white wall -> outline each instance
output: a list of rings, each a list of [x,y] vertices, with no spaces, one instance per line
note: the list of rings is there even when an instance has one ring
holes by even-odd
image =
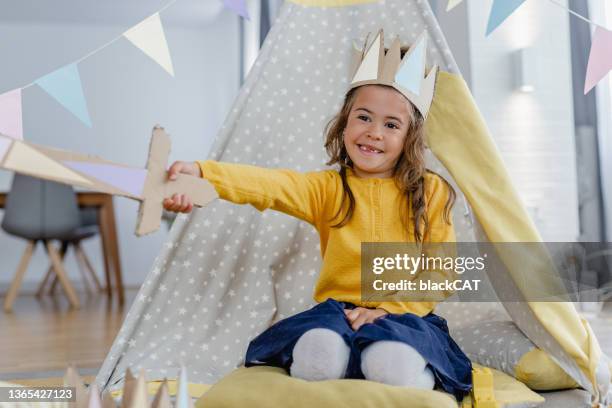
[[[174,66],[175,78],[170,77],[165,71],[126,40],[121,40],[80,64],[79,68],[93,126],[90,130],[37,86],[24,90],[24,138],[31,142],[98,155],[106,159],[136,166],[145,166],[151,129],[158,122],[172,135],[173,146],[170,160],[191,160],[205,158],[213,139],[238,91],[239,78],[238,59],[238,20],[232,13],[225,11],[212,22],[180,24],[180,19],[164,27]],[[76,22],[45,22],[40,13],[35,21],[2,21],[0,25],[0,54],[2,58],[2,74],[0,78],[0,93],[26,85],[39,77],[84,55],[118,35],[139,21],[116,17],[120,23],[107,22],[83,25]],[[143,281],[166,236],[166,227],[148,237],[136,238],[133,233],[137,216],[137,203],[123,198],[116,198],[115,203],[124,280],[127,285],[137,285]],[[25,245],[24,241],[0,231],[0,287],[5,287],[12,278]],[[43,251],[39,247],[27,272],[25,287],[40,281],[48,262]],[[101,276],[102,266],[99,239],[86,243],[85,249]],[[0,191],[7,191],[10,186],[11,174],[0,170]],[[71,276],[78,277],[73,257],[69,256],[67,267]]]
[[[492,0],[480,1],[467,1],[470,33],[470,51],[473,94],[498,145],[518,192],[528,208],[546,241],[575,241],[579,234],[576,174],[568,13],[548,1],[526,2],[499,28],[488,37],[484,35]],[[535,92],[527,94],[514,91],[510,54],[513,50],[530,45],[534,48],[532,64],[536,67]]]

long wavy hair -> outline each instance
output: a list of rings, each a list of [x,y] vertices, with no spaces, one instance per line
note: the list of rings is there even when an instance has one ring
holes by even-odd
[[[404,194],[407,204],[406,212],[400,215],[404,226],[408,231],[412,220],[415,241],[422,242],[429,229],[425,196],[425,180],[424,176],[426,172],[435,173],[425,167],[424,119],[411,102],[407,101],[410,106],[412,120],[408,125],[407,133],[404,143],[402,152],[394,168],[393,176],[396,184]],[[330,120],[325,129],[325,148],[330,159],[326,164],[329,165],[340,164],[339,173],[341,177],[343,188],[343,196],[340,208],[330,221],[338,218],[344,208],[348,207],[341,221],[331,226],[336,229],[345,225],[351,218],[354,212],[355,204],[355,199],[347,181],[347,168],[353,168],[353,164],[344,144],[343,134],[348,122],[348,117],[361,87],[351,89],[346,95],[343,106],[339,112]],[[444,211],[444,221],[451,225],[451,216],[450,212],[456,199],[456,193],[448,181],[441,177],[448,189],[449,194]],[[405,215],[410,214],[411,221]]]

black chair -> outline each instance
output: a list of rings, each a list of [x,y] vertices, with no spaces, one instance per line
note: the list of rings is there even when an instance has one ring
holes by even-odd
[[[72,187],[54,182],[42,180],[19,174],[15,174],[10,192],[7,196],[3,221],[1,226],[7,233],[26,239],[28,243],[4,302],[4,309],[9,312],[17,295],[24,275],[33,252],[37,243],[42,242],[51,261],[51,265],[43,283],[47,281],[53,274],[57,277],[72,306],[78,309],[79,300],[73,287],[67,277],[62,261],[70,244],[74,245],[78,260],[84,256],[82,249],[79,244],[81,240],[93,236],[98,233],[97,227],[82,224],[82,216],[77,204],[76,195]],[[62,244],[59,252],[50,241],[59,240]],[[92,275],[96,275],[89,265]],[[80,262],[89,264],[89,260]]]

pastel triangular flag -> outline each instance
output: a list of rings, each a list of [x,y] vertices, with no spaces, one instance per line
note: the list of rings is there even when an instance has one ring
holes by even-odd
[[[87,391],[85,386],[81,378],[76,369],[71,365],[67,370],[64,376],[63,382],[66,387],[75,387],[75,403],[71,405],[76,408],[87,408],[88,403],[87,396]]]
[[[248,20],[250,20],[246,3],[246,0],[224,0],[224,3],[225,7],[230,9],[244,18]]]
[[[449,0],[447,6],[446,12],[447,10],[447,12],[451,10],[461,3],[464,0]]]
[[[608,30],[598,26],[595,30],[593,35],[586,75],[584,90],[584,94],[588,93],[612,68],[612,32]]]
[[[19,141],[15,141],[12,148],[6,157],[4,167],[21,173],[34,175],[39,174],[44,174],[57,180],[57,181],[68,182],[83,183],[91,185],[91,181],[81,176],[40,152],[24,143]]]
[[[378,77],[378,72],[381,60],[382,60],[381,52],[385,52],[382,46],[382,34],[380,31],[376,38],[370,46],[352,81],[352,83],[371,80],[376,80]]]
[[[137,47],[154,60],[171,75],[174,76],[173,66],[159,13],[155,13],[137,25],[126,31],[123,35]]]
[[[76,64],[71,64],[50,73],[35,81],[38,85],[67,109],[81,120],[85,124],[89,127],[92,127],[91,121],[89,115],[78,69]]]
[[[148,395],[147,388],[145,380],[144,370],[140,370],[139,376],[133,389],[131,397],[129,401],[129,405],[122,405],[123,407],[130,408],[148,408]]]
[[[487,28],[486,35],[488,35],[493,31],[500,25],[518,8],[526,1],[524,0],[494,0],[491,11],[489,17]]]
[[[137,197],[141,197],[147,173],[146,169],[139,169],[103,164],[75,161],[64,161],[63,164],[77,171],[106,183]]]
[[[105,408],[116,408],[116,405],[114,400],[111,395],[107,392],[104,392],[102,395],[102,407]]]
[[[171,408],[171,402],[168,389],[168,384],[167,379],[164,379],[155,396],[151,408]]]
[[[175,408],[193,408],[193,402],[189,393],[188,388],[188,382],[186,368],[182,365],[180,370],[178,387],[176,395],[176,404]]]
[[[90,386],[89,391],[89,395],[88,408],[102,408],[102,401],[100,395],[99,389],[95,383]]]
[[[420,95],[421,84],[423,80],[425,65],[425,57],[426,37],[424,32],[417,41],[416,45],[412,47],[404,58],[403,62],[396,75],[395,80],[400,85],[416,95]]]
[[[127,408],[130,404],[136,385],[136,379],[131,372],[130,368],[127,368],[125,376],[122,396],[121,407],[123,408]]]
[[[9,138],[0,137],[0,162],[1,164],[5,154],[9,148],[12,142]]]
[[[18,139],[23,139],[22,110],[22,104],[21,89],[17,89],[0,95],[0,133]]]

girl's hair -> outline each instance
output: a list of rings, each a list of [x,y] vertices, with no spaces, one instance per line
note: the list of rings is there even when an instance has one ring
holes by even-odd
[[[429,228],[426,210],[424,176],[426,172],[437,174],[425,168],[424,119],[412,103],[408,102],[413,115],[408,127],[402,153],[397,162],[393,173],[396,184],[404,194],[407,201],[407,215],[412,210],[413,233],[416,241],[421,243]],[[353,164],[344,145],[343,134],[348,122],[348,117],[356,98],[357,92],[361,87],[351,89],[346,95],[343,107],[327,125],[325,129],[326,138],[325,147],[330,159],[326,164],[331,165],[338,163],[340,167],[339,173],[341,177],[343,188],[343,196],[340,208],[332,219],[338,218],[348,199],[348,209],[343,219],[332,227],[339,228],[345,225],[353,215],[355,204],[355,199],[347,181],[347,169],[352,168]],[[453,188],[445,179],[440,176],[448,188],[449,196],[445,205],[444,219],[449,225],[451,218],[450,212],[455,201],[456,194]],[[409,222],[403,213],[402,219],[404,226],[408,230]]]

